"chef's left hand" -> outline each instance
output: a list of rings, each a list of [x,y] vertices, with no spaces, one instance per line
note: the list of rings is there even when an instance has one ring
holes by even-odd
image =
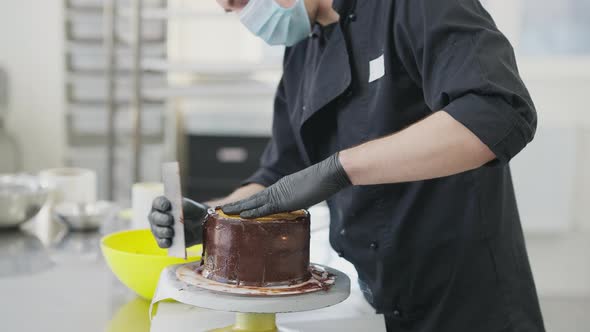
[[[293,211],[309,207],[325,200],[334,194],[351,185],[349,178],[339,160],[338,153],[319,163],[293,174],[283,178],[273,185],[247,199],[242,200],[222,206],[223,212],[227,214],[239,214],[244,218],[256,218],[276,213]]]

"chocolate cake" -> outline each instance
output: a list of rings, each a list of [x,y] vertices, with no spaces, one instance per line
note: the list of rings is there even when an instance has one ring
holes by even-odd
[[[278,214],[256,219],[243,219],[238,216],[227,215],[218,208],[210,211],[205,223],[203,231],[203,248],[202,275],[207,278],[218,282],[243,286],[267,287],[291,285],[298,284],[308,280],[311,276],[309,268],[310,220],[309,213],[304,210],[288,213]]]

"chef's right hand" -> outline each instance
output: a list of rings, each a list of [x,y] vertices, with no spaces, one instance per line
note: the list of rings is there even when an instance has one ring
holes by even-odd
[[[148,217],[151,226],[151,230],[160,248],[169,248],[172,244],[172,239],[174,235],[174,228],[173,230],[174,219],[171,213],[171,203],[166,197],[161,196],[154,199],[151,212]],[[183,209],[185,240],[186,246],[189,247],[202,242],[202,225],[207,215],[208,206],[185,198],[183,200]]]

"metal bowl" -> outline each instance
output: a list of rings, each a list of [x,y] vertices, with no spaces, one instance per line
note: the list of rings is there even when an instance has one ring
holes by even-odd
[[[41,186],[37,177],[25,175],[4,175],[0,177],[0,229],[11,229],[19,227],[20,225],[33,217],[38,213],[47,200],[50,192],[45,188]]]
[[[66,202],[58,204],[54,209],[55,215],[61,220],[73,231],[93,231],[99,229],[101,225],[111,218],[115,216],[117,209],[115,204],[107,201],[101,201],[91,204],[83,204]]]

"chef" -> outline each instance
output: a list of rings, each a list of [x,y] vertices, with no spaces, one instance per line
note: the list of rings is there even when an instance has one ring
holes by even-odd
[[[331,211],[330,242],[335,251],[357,267],[360,286],[368,302],[385,317],[388,331],[488,332],[513,331],[545,331],[527,255],[508,162],[534,138],[537,118],[533,102],[519,74],[511,45],[478,0],[217,0],[226,11],[236,12],[244,26],[271,45],[286,45],[282,75],[274,105],[273,135],[263,155],[259,170],[231,195],[210,205],[221,205],[224,212],[250,218],[309,207],[326,199]],[[170,246],[173,233],[168,199],[157,198],[150,216],[153,232],[162,248]],[[194,243],[198,241],[205,206],[185,199],[186,237]]]

